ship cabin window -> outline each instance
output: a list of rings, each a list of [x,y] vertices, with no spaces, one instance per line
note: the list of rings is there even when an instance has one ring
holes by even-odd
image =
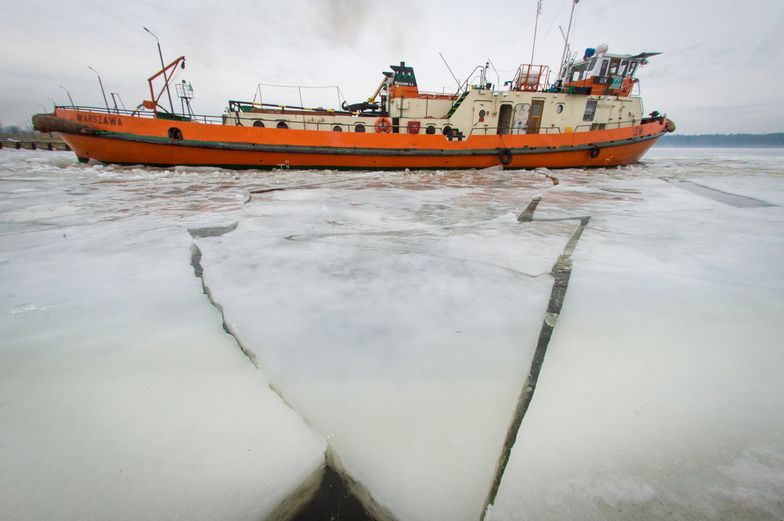
[[[586,107],[583,118],[583,121],[593,121],[594,119],[597,106],[597,100],[591,100],[586,101]]]
[[[638,66],[638,62],[631,62],[630,66],[629,67],[627,77],[634,77],[635,74]]]
[[[595,71],[597,62],[597,58],[595,56],[589,63],[588,67],[587,69],[589,73],[593,73]]]
[[[614,76],[618,75],[618,71],[620,63],[619,59],[612,58],[610,62],[608,73],[609,76]]]
[[[602,61],[599,76],[602,77],[606,76],[609,64],[609,59],[603,59]]]
[[[426,134],[433,135],[431,134],[435,134],[436,129],[435,126],[431,125],[428,125],[426,128]]]
[[[288,128],[288,124],[284,121],[280,120],[282,121],[278,121],[276,125],[276,128],[281,129],[286,129]]]
[[[361,123],[357,123],[355,126],[355,132],[358,133],[363,133],[367,130],[365,130],[365,125]]]
[[[265,126],[263,122],[261,120],[257,120],[253,122],[253,127],[262,128]]]
[[[627,60],[622,60],[620,64],[620,67],[618,75],[624,77],[626,76],[628,71],[629,61]]]
[[[336,132],[342,132],[343,129],[342,128],[340,125],[335,125],[332,130]]]
[[[588,62],[582,63],[574,66],[571,71],[570,80],[568,81],[574,82],[583,80],[586,76],[586,73],[588,69],[589,64]]]

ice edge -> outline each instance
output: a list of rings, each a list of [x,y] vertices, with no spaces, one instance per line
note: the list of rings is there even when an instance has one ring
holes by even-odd
[[[307,506],[325,484],[330,472],[334,473],[341,487],[352,494],[362,506],[370,521],[396,521],[394,515],[374,499],[367,487],[350,476],[327,441],[325,456],[325,463],[307,478],[282,501],[265,520],[270,521],[287,521],[295,519]],[[244,345],[237,334],[227,322],[223,306],[215,300],[204,278],[204,270],[201,263],[202,253],[195,241],[191,246],[191,254],[190,263],[201,284],[203,294],[207,297],[211,305],[220,312],[223,330],[232,337],[240,350],[256,368],[260,369],[255,353]],[[235,230],[238,225],[238,221],[229,225],[187,230],[193,239],[222,236]],[[308,419],[293,407],[285,398],[282,392],[273,384],[269,382],[268,387],[315,432],[319,432]],[[331,488],[335,485],[330,483],[325,485]]]
[[[531,403],[550,340],[562,308],[572,269],[571,257],[583,232],[590,220],[590,216],[556,219],[536,219],[540,220],[578,220],[580,224],[571,236],[551,271],[554,281],[547,309],[543,320],[537,345],[529,370],[517,402],[499,457],[494,478],[492,482],[482,510],[481,520],[483,521],[494,502],[524,417]],[[541,196],[532,199],[528,206],[518,217],[518,221],[522,223],[533,221],[536,208],[541,201]]]

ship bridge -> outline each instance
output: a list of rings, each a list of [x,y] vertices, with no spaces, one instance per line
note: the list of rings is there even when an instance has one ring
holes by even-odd
[[[648,63],[647,59],[661,53],[655,52],[645,52],[633,55],[610,54],[606,52],[606,46],[595,49],[591,48],[587,49],[582,60],[571,63],[563,71],[561,79],[564,91],[574,94],[629,96],[635,84],[639,81],[635,76],[639,67]]]

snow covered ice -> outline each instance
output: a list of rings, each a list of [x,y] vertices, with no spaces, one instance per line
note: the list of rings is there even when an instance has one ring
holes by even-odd
[[[781,152],[654,149],[645,164],[617,170],[414,172],[237,172],[198,168],[158,169],[77,164],[70,153],[0,151],[0,509],[10,519],[281,519],[326,464],[343,474],[374,517],[404,520],[479,520],[489,503],[486,519],[780,519],[784,513],[784,352],[781,348],[784,311],[784,172]],[[512,440],[508,465],[498,465],[538,343],[553,285],[551,270],[585,215],[591,218],[571,255],[572,275],[560,315],[547,317],[555,325],[530,406]],[[542,199],[528,223],[517,217],[538,196]]]

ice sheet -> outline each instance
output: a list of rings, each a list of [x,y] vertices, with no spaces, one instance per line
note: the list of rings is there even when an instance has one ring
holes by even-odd
[[[577,249],[571,283],[531,408],[525,419],[489,519],[603,520],[608,519],[780,519],[784,510],[784,422],[782,409],[784,352],[781,348],[784,310],[784,238],[781,234],[782,207],[738,208],[683,189],[659,178],[691,179],[725,190],[753,186],[766,189],[740,191],[741,195],[767,197],[775,202],[784,187],[784,177],[770,174],[779,156],[746,154],[747,166],[732,173],[703,166],[705,158],[674,150],[677,160],[661,152],[634,178],[624,174],[588,187],[582,175],[563,174],[559,185],[561,201],[578,200],[594,216]],[[610,204],[603,197],[608,190],[622,198]]]
[[[591,216],[574,254],[573,273],[530,409],[522,425],[489,519],[781,519],[784,514],[784,427],[781,341],[784,292],[781,152],[653,150],[643,164],[621,169],[514,172],[239,172],[186,168],[168,170],[76,164],[71,153],[0,151],[0,509],[11,519],[143,518],[263,519],[321,464],[328,444],[344,470],[398,519],[478,519],[536,341],[552,283],[549,271],[578,222],[541,220]],[[220,312],[206,298],[190,264],[193,243],[201,249],[205,281],[231,329],[258,357],[256,369],[222,328]],[[543,196],[532,223],[519,223],[516,217],[535,196]],[[743,206],[715,191],[766,201],[772,206]],[[685,182],[706,187],[706,191],[685,189]]]
[[[72,156],[52,153],[7,154],[0,155],[0,379],[0,517],[10,520],[89,519],[262,519],[324,462],[325,442],[269,388],[262,374],[240,353],[232,339],[222,331],[219,313],[207,302],[189,264],[190,237],[182,225],[190,220],[201,200],[231,212],[238,192],[227,190],[212,199],[185,189],[177,172],[138,172],[74,166]]]
[[[348,473],[367,487],[372,497],[399,519],[478,519],[490,485],[507,428],[533,354],[552,285],[549,272],[576,226],[576,222],[517,222],[517,214],[550,182],[527,172],[516,176],[535,180],[532,186],[495,188],[495,184],[475,179],[466,184],[428,186],[429,174],[387,175],[383,184],[358,190],[335,186],[262,194],[249,204],[235,232],[199,241],[205,280],[215,300],[223,306],[230,327],[257,356],[262,369],[287,400],[325,436]]]

